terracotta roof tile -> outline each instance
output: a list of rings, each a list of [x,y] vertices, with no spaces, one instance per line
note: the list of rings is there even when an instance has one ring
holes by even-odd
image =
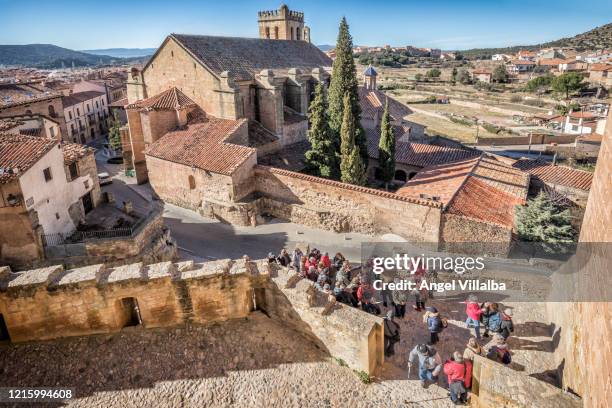
[[[579,170],[564,166],[553,165],[542,161],[530,159],[519,159],[514,163],[514,167],[529,173],[534,177],[545,183],[565,186],[586,191],[590,190],[593,174],[585,171]]]
[[[203,122],[190,125],[187,129],[169,132],[152,144],[146,150],[146,155],[177,163],[202,169],[221,174],[229,175],[252,155],[256,154],[256,149],[231,143],[224,141],[231,136],[244,124],[246,125],[246,119],[238,120],[227,120],[210,117]]]
[[[237,80],[250,80],[263,69],[280,70],[286,70],[296,68],[308,71],[318,67],[332,67],[332,60],[315,46],[305,41],[283,41],[267,39],[227,37],[196,35],[170,34],[174,39],[191,53],[198,60],[214,73],[218,75],[225,71],[231,72]]]
[[[69,165],[77,161],[88,154],[93,154],[96,150],[92,148],[84,145],[73,143],[69,143],[65,142],[61,145],[64,158],[64,164]]]
[[[67,107],[93,99],[106,94],[104,92],[94,91],[85,91],[71,94],[62,98],[63,107]]]
[[[19,120],[9,119],[0,119],[0,132],[5,131],[5,132],[10,130],[16,127],[23,125],[25,122]]]
[[[524,203],[524,201],[512,195],[493,187],[482,180],[469,176],[465,183],[448,206],[446,210],[448,213],[499,225],[512,229],[514,222],[515,207]]]
[[[396,143],[396,152],[395,157],[397,163],[420,167],[426,167],[446,163],[455,162],[461,160],[480,156],[482,154],[479,150],[464,148],[457,148],[453,147],[411,142],[398,141]],[[378,157],[378,146],[380,138],[380,128],[365,128],[368,145],[368,155],[376,160]],[[400,132],[404,131],[403,127],[402,130],[395,129],[395,134],[396,138],[401,136]]]
[[[59,144],[57,140],[53,139],[20,135],[16,135],[0,134],[0,184],[9,182],[17,178],[31,167],[56,145]]]
[[[385,103],[388,99],[389,105],[389,113],[393,120],[400,120],[412,112],[407,106],[388,96],[382,92],[377,90],[368,90],[363,87],[359,87],[359,92],[360,104],[362,112],[361,117],[363,118],[372,120],[376,118],[381,118],[384,110]]]
[[[175,110],[183,108],[197,106],[195,103],[176,87],[171,88],[147,99],[140,100],[126,106],[127,109],[156,110],[166,110],[168,109]]]

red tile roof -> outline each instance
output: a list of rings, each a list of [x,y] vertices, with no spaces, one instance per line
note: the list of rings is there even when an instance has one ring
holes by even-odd
[[[93,154],[96,150],[92,148],[84,145],[73,143],[69,143],[65,142],[61,145],[64,158],[64,164],[69,165],[77,161],[88,154]]]
[[[596,63],[598,64],[593,64],[589,67],[589,71],[612,71],[612,65],[610,64]]]
[[[597,116],[590,112],[572,112],[568,115],[572,118],[581,119],[579,118],[586,119],[595,119],[596,117]]]
[[[56,145],[59,144],[57,140],[53,139],[20,135],[16,135],[0,134],[0,184],[7,183],[17,178],[31,167]]]
[[[377,90],[369,90],[363,87],[359,87],[359,92],[360,104],[362,112],[361,117],[363,118],[372,120],[376,118],[382,118],[383,113],[386,101],[389,103],[389,113],[393,120],[400,120],[412,112],[407,106]]]
[[[511,228],[514,215],[514,206],[526,202],[529,184],[529,175],[508,165],[488,157],[483,156],[451,163],[428,167],[419,172],[401,188],[396,193],[406,197],[424,199],[428,198],[435,202],[440,202],[445,210],[452,213],[484,221],[503,225]]]
[[[472,74],[477,75],[483,74],[486,75],[491,75],[492,73],[491,71],[484,69],[477,69],[473,71]]]
[[[125,108],[128,104],[128,99],[127,97],[115,101],[109,104],[109,107],[120,107]]]
[[[105,92],[93,91],[85,91],[71,94],[62,98],[62,103],[65,108],[83,102],[105,95]]]
[[[8,131],[16,127],[23,125],[25,122],[19,120],[9,119],[0,119],[0,131]]]
[[[550,184],[555,184],[577,189],[588,191],[591,186],[593,174],[585,171],[579,170],[564,166],[553,165],[542,161],[530,159],[519,159],[514,163],[513,167],[520,169],[529,173],[533,176],[545,183]]]
[[[448,213],[504,226],[512,230],[514,222],[515,207],[524,203],[524,201],[511,194],[509,194],[493,187],[482,180],[469,176],[465,183],[448,206],[446,210]]]
[[[479,156],[482,154],[479,150],[464,148],[457,148],[453,147],[411,142],[396,141],[396,162],[417,167],[426,167],[446,163],[454,162],[465,159]],[[368,153],[371,158],[378,159],[378,146],[380,138],[380,130],[377,128],[365,128],[368,145]],[[395,132],[396,138],[402,136],[401,135],[398,128]]]
[[[137,101],[126,106],[127,109],[156,110],[179,109],[189,107],[197,106],[195,103],[176,87],[173,87],[169,89],[149,98]]]
[[[146,149],[146,155],[177,163],[202,169],[221,174],[229,175],[251,156],[256,154],[256,149],[231,143],[225,142],[227,138],[233,135],[239,128],[247,123],[246,119],[236,120],[227,120],[210,117],[203,122],[190,125],[187,129],[169,132]]]

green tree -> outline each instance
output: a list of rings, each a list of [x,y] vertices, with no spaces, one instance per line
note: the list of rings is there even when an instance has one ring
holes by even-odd
[[[308,132],[308,137],[311,147],[305,154],[306,160],[306,168],[311,172],[322,177],[335,179],[339,179],[339,162],[337,152],[336,140],[329,126],[329,122],[327,114],[328,105],[325,87],[320,82],[315,89],[315,96],[309,108],[310,118],[310,128]]]
[[[494,70],[492,74],[492,80],[495,82],[500,83],[504,83],[508,82],[509,76],[507,71],[505,65],[498,65]]]
[[[378,160],[382,178],[385,183],[385,189],[388,190],[388,184],[393,180],[395,173],[395,136],[390,121],[390,117],[388,107],[388,102],[387,100],[381,123],[381,134],[379,142]]]
[[[516,212],[516,222],[518,234],[524,241],[539,242],[546,244],[559,244],[572,242],[574,237],[574,231],[571,225],[571,215],[569,209],[564,209],[558,206],[549,199],[542,191],[537,197],[528,201],[527,205],[517,207]]]
[[[584,77],[580,74],[575,72],[567,72],[557,77],[552,80],[552,87],[555,92],[565,95],[565,100],[569,99],[569,95],[572,93],[582,89],[585,86],[583,81]]]
[[[431,69],[426,72],[426,76],[429,78],[439,78],[441,74],[441,72],[439,69],[435,68]]]
[[[550,87],[554,78],[553,74],[548,73],[544,75],[534,78],[527,82],[526,87],[525,87],[527,91],[533,93],[542,91]]]
[[[469,73],[466,69],[462,69],[460,70],[459,70],[456,76],[456,81],[460,82],[462,84],[468,84],[471,82],[471,78]]]
[[[421,73],[416,73],[414,77],[417,82],[420,82],[422,80],[423,76]]]
[[[109,144],[111,148],[115,151],[122,149],[122,144],[120,130],[121,125],[115,114],[113,118],[111,126],[109,130]]]
[[[366,135],[360,123],[361,111],[359,100],[358,84],[355,64],[353,56],[353,42],[349,31],[349,27],[345,17],[343,17],[340,23],[338,37],[336,47],[336,57],[333,63],[332,77],[329,89],[329,117],[330,127],[334,133],[336,139],[339,139],[344,115],[344,97],[348,92],[355,133],[355,142],[358,147],[363,163],[367,166],[368,159]]]
[[[456,67],[453,67],[453,69],[451,75],[451,81],[454,85],[456,83],[458,72]]]
[[[359,153],[359,149],[355,142],[356,131],[353,114],[350,108],[350,97],[347,92],[344,99],[344,112],[341,130],[341,161],[340,165],[341,175],[341,181],[347,183],[359,185],[366,185],[366,168]]]

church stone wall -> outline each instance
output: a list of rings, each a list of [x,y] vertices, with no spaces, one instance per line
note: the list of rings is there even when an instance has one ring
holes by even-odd
[[[444,213],[442,217],[440,241],[443,249],[450,252],[469,253],[477,255],[482,255],[507,257],[510,251],[512,242],[512,230],[502,226],[452,214]],[[469,246],[464,244],[469,242]],[[492,243],[495,245],[487,245]]]
[[[286,219],[299,224],[340,232],[357,232],[369,234],[394,233],[412,241],[425,242],[439,242],[441,209],[438,205],[429,205],[394,194],[319,178],[279,169],[257,166],[255,172],[256,191],[263,197],[261,210],[282,219]]]
[[[208,114],[219,118],[236,119],[240,117],[237,104],[233,102],[234,96],[230,95],[230,104],[226,103],[224,95],[220,93],[221,87],[221,81],[199,63],[171,37],[159,50],[157,54],[143,72],[146,93],[149,97],[160,93],[174,86],[179,89],[199,106]]]

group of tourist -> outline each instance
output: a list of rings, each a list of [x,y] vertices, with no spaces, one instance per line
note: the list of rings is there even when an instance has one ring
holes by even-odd
[[[434,346],[440,341],[440,335],[448,325],[447,318],[443,317],[435,306],[425,306],[429,297],[429,292],[425,290],[380,290],[381,303],[375,299],[376,292],[373,287],[371,271],[367,268],[355,267],[338,251],[331,259],[328,253],[313,249],[306,254],[297,246],[290,255],[284,248],[279,255],[269,254],[267,260],[295,270],[301,277],[313,281],[315,288],[335,297],[336,301],[355,307],[361,307],[365,312],[380,315],[382,311],[379,302],[387,310],[384,319],[384,351],[386,358],[394,355],[394,346],[400,341],[401,331],[400,326],[394,319],[404,319],[406,312],[406,307],[413,299],[415,304],[411,307],[417,312],[423,312],[422,319],[430,334],[429,342],[416,345],[409,354],[408,359],[409,376],[413,364],[418,363],[418,376],[421,386],[425,388],[431,383],[437,383],[442,371],[447,376],[451,401],[456,404],[466,403],[471,385],[472,368],[474,356],[483,356],[506,365],[511,363],[511,354],[506,340],[514,330],[511,309],[500,310],[499,304],[492,302],[479,303],[475,295],[470,295],[466,301],[466,328],[474,330],[474,336],[470,337],[463,352],[455,351],[450,358],[443,363],[440,355]],[[427,271],[419,267],[410,277],[417,285],[426,277]],[[492,339],[485,345],[481,345],[482,337]],[[385,275],[381,275],[382,280],[388,279]],[[400,278],[395,276],[394,281],[398,282]],[[481,327],[484,332],[481,336]]]

